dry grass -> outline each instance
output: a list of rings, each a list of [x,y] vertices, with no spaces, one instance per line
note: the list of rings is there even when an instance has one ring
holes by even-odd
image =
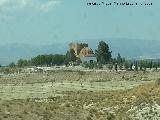
[[[40,98],[22,100],[20,99],[16,100],[4,101],[0,100],[0,119],[4,120],[6,119],[10,120],[14,119],[19,120],[17,119],[29,120],[27,119],[34,120],[88,120],[119,120],[123,119],[124,120],[128,120],[129,118],[129,114],[126,114],[129,109],[133,106],[138,106],[143,103],[150,104],[154,103],[155,102],[160,105],[160,87],[158,87],[153,83],[150,84],[142,85],[128,91],[106,91],[94,92],[90,91],[64,92],[65,96],[57,97],[50,97],[46,99],[38,99]]]
[[[33,83],[42,82],[59,81],[77,81],[94,82],[100,82],[113,81],[111,80],[118,81],[122,80],[131,81],[136,81],[134,80],[141,81],[139,80],[146,81],[154,80],[160,77],[158,72],[152,72],[148,73],[138,72],[104,72],[88,71],[90,72],[82,71],[51,71],[53,72],[39,73],[33,73],[29,74],[25,73],[21,74],[16,74],[10,75],[12,74],[6,75],[1,75],[0,78],[0,83],[5,83],[3,84],[12,83]]]
[[[155,83],[158,85],[160,85],[160,78],[157,78]]]
[[[104,90],[97,91],[85,90],[63,91],[60,93],[64,96],[51,96],[47,98],[38,98],[16,99],[8,100],[0,99],[0,120],[128,120],[133,119],[131,120],[136,120],[135,118],[130,116],[136,111],[128,112],[131,108],[139,107],[136,109],[140,109],[140,107],[143,107],[142,104],[156,104],[160,105],[160,88],[157,82],[152,82],[150,83],[144,84],[129,90],[112,90],[108,91]],[[97,81],[101,82],[112,81],[138,81],[159,80],[158,78],[160,77],[158,72],[149,73],[137,72],[93,72],[78,72],[64,71],[56,72],[57,71],[49,73],[43,73],[24,74],[13,76],[1,76],[0,81],[1,85],[11,83],[22,83],[24,84],[29,83],[33,84],[39,82],[39,83],[43,82],[54,81],[66,81],[70,82],[74,81],[96,82]]]

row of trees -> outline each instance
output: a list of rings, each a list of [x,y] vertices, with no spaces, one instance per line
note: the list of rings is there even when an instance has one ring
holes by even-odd
[[[19,59],[17,63],[17,64],[19,67],[32,66],[46,66],[59,65],[63,65],[61,64],[65,63],[66,56],[64,55],[57,54],[53,55],[51,54],[49,55],[39,55],[30,59],[31,60],[27,60]]]
[[[66,55],[54,54],[56,55],[49,54],[51,55],[39,55],[30,59],[31,60],[24,60],[22,59],[18,60],[17,64],[19,67],[32,66],[46,66],[61,65],[65,65],[63,64],[67,65],[71,63],[78,64],[78,66],[81,62],[81,61],[77,56],[76,58],[75,51],[73,49],[69,49],[71,50],[67,51]],[[100,64],[105,64],[111,61],[112,56],[111,53],[113,52],[109,51],[109,48],[108,43],[107,45],[104,41],[100,41],[97,50],[95,50],[95,52],[97,59],[97,63]],[[14,66],[16,65],[13,63],[12,62],[9,66],[13,67]]]
[[[98,47],[96,51],[95,49],[95,53],[97,58],[97,63],[85,63],[85,65],[83,66],[90,68],[102,68],[103,65],[107,64],[107,66],[109,69],[113,69],[113,68],[117,71],[118,69],[123,70],[121,69],[130,70],[136,70],[134,71],[142,70],[146,70],[146,68],[151,68],[149,69],[155,68],[156,70],[159,66],[160,68],[160,62],[158,61],[154,62],[153,60],[125,60],[125,58],[121,57],[120,53],[119,52],[116,58],[112,58],[112,54],[111,56],[112,51],[109,50],[109,48],[108,44],[103,41],[100,41]]]
[[[134,61],[125,61],[124,64],[124,68],[127,70],[133,70],[134,67],[134,70],[138,71],[139,70],[144,70],[145,72],[146,68],[152,69],[153,68],[158,69],[156,68],[160,67],[160,62],[159,61],[147,60],[136,60]]]
[[[102,68],[102,66],[107,64],[107,65],[109,69],[113,69],[114,68],[116,70],[120,69],[133,70],[133,66],[134,68],[134,70],[144,70],[147,68],[156,68],[160,67],[160,63],[146,60],[142,60],[134,61],[125,60],[125,58],[122,58],[119,52],[116,58],[112,58],[112,51],[110,51],[109,46],[106,42],[102,41],[100,41],[95,51],[96,59],[97,57],[97,62],[91,63],[86,63],[86,62],[82,64],[84,67],[91,68]],[[62,65],[67,65],[71,63],[73,64],[73,63],[78,65],[82,62],[81,61],[78,57],[77,58],[73,49],[71,49],[64,55],[57,54],[53,55],[54,54],[46,55],[39,55],[30,59],[31,60],[24,60],[22,59],[18,60],[17,64],[19,67],[32,66],[45,66]],[[14,67],[15,65],[14,63],[10,63],[9,65],[10,67]]]

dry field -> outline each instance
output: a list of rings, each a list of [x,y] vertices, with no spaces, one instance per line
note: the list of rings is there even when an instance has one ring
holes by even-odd
[[[127,72],[93,71],[64,71],[56,71],[33,73],[9,74],[0,76],[0,120],[160,120],[160,72]]]

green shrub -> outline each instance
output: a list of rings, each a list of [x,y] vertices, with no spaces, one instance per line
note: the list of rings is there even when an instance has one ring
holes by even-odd
[[[108,69],[111,70],[113,69],[113,64],[108,64]]]

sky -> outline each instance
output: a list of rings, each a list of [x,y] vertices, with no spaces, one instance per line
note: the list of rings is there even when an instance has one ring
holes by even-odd
[[[160,0],[0,0],[0,44],[17,43],[23,43],[40,45],[47,44],[60,43],[64,43],[70,41],[89,39],[119,38],[139,39],[152,40],[160,40],[160,13],[159,15],[160,7]],[[134,2],[143,3],[153,3],[152,6],[105,6],[104,5],[98,6],[88,6],[87,3],[90,2],[99,2],[97,3],[106,2],[127,2],[136,3]]]

